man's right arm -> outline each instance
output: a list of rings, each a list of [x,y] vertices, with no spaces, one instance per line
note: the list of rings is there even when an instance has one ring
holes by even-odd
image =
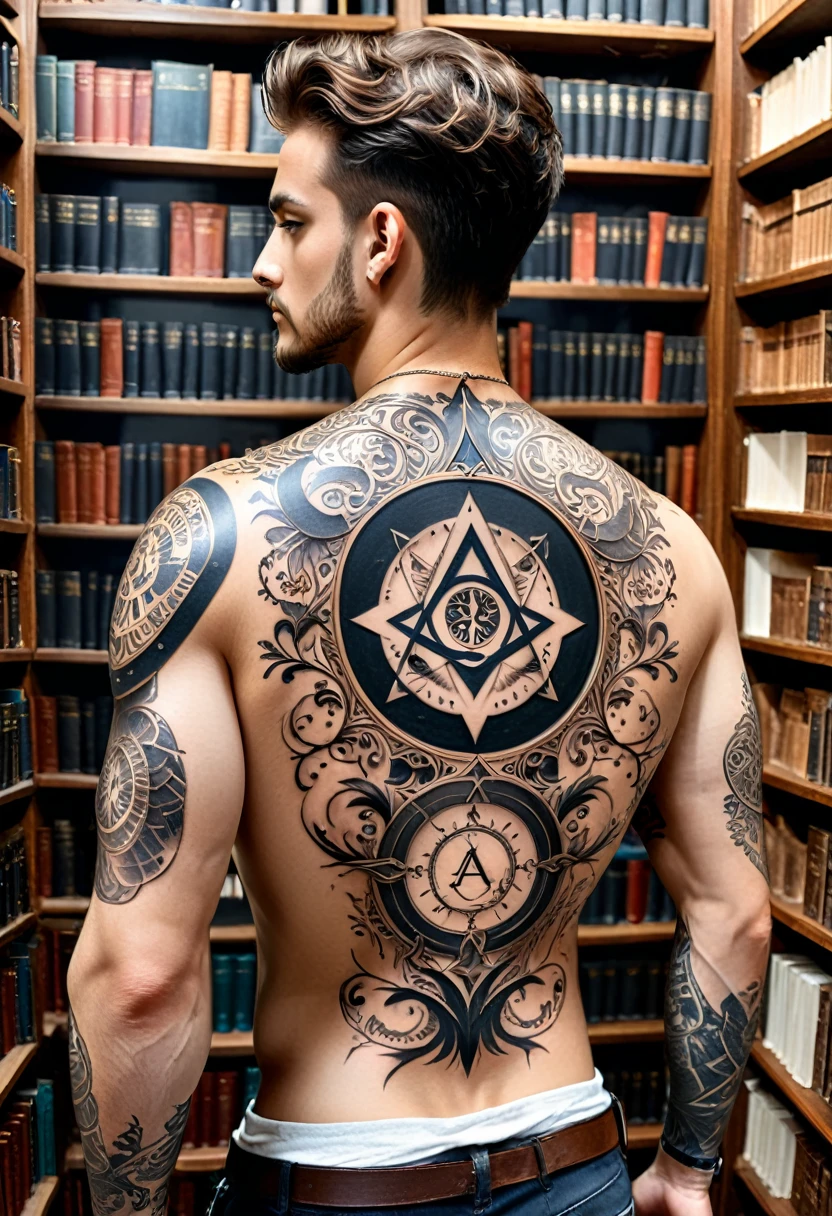
[[[711,1174],[700,1166],[717,1157],[755,1035],[768,956],[771,925],[761,806],[761,752],[759,727],[737,635],[732,602],[722,572],[715,573],[716,624],[709,644],[690,684],[676,731],[650,787],[650,812],[642,816],[640,829],[658,874],[677,905],[677,924],[665,998],[665,1029],[670,1088],[662,1146],[652,1167],[635,1183],[636,1216],[704,1216],[712,1211],[707,1195]]]

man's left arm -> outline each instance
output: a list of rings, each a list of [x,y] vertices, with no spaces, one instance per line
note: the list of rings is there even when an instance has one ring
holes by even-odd
[[[233,538],[222,532],[198,490],[205,492],[205,478],[176,490],[162,506],[162,525],[149,523],[132,554],[114,610],[110,657],[116,700],[112,729],[96,795],[98,847],[94,892],[68,971],[70,1069],[72,1094],[86,1162],[95,1216],[138,1210],[164,1216],[169,1180],[179,1151],[190,1104],[209,1052],[212,1026],[209,926],[216,908],[237,831],[244,794],[243,749],[227,665],[219,644],[219,618],[210,602],[233,557]]]

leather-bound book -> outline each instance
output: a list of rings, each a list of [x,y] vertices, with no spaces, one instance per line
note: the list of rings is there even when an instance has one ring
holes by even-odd
[[[132,138],[131,142],[133,146],[150,146],[151,140],[153,71],[148,69],[135,69],[133,76],[132,129]]]
[[[101,273],[100,255],[102,230],[101,209],[101,199],[96,196],[76,196],[76,217],[74,262],[75,270],[80,273]]]
[[[115,69],[115,144],[121,146],[130,146],[132,138],[134,80],[134,70],[129,68]]]
[[[56,440],[55,445],[57,516],[57,523],[78,523],[77,492],[77,474],[75,444],[72,440]]]
[[[53,442],[48,440],[35,440],[35,497],[36,523],[56,523],[55,455]]]
[[[170,246],[169,275],[189,277],[194,276],[194,218],[191,204],[183,201],[171,201],[170,206]]]
[[[57,702],[54,696],[35,695],[32,699],[34,703],[35,747],[35,772],[58,772]]]
[[[830,1024],[830,1016],[832,1012],[832,983],[825,983],[819,987],[819,1011],[812,1072],[812,1089],[822,1096],[826,1078],[826,1071],[829,1054]]]
[[[93,139],[96,143],[114,144],[116,140],[116,82],[115,69],[98,65],[94,68],[94,94]]]
[[[661,380],[664,334],[658,331],[646,331],[644,335],[643,352],[643,365],[641,399],[643,403],[654,404],[658,402]]]
[[[92,143],[94,135],[95,79],[95,60],[77,60],[75,66],[75,143]]]
[[[227,207],[223,204],[194,202],[192,206],[193,214],[194,244],[194,275],[198,276],[223,278],[224,273],[225,236]]]
[[[830,842],[830,833],[822,828],[810,826],[808,830],[807,843],[806,878],[803,907],[804,915],[817,922],[822,924]]]
[[[125,398],[134,398],[139,396],[140,376],[140,322],[136,320],[125,320],[123,328],[123,369],[124,383],[123,390]]]
[[[596,261],[597,213],[576,213],[572,214],[571,233],[571,278],[573,282],[592,284],[596,282]]]
[[[37,631],[37,644],[39,648],[54,648],[57,644],[56,603],[55,582],[55,571],[47,569],[36,569],[35,576]]]
[[[16,1029],[15,1025],[16,993],[17,982],[15,969],[11,967],[4,967],[0,972],[0,1008],[2,1020],[2,1041],[0,1045],[5,1056],[16,1044]],[[10,1174],[8,1179],[4,1180],[4,1186],[12,1180]],[[10,1191],[11,1187],[5,1187]]]
[[[203,470],[206,466],[208,462],[207,455],[207,447],[203,444],[195,444],[191,446],[191,456],[189,476],[194,476]]]
[[[199,1093],[198,1088],[191,1100],[187,1118],[185,1125],[181,1147],[184,1149],[197,1147],[197,1137],[198,1131],[197,1118],[199,1102]]]
[[[116,273],[117,263],[118,234],[120,210],[118,196],[103,196],[101,200],[101,232],[100,263],[101,273]]]
[[[238,1122],[237,1113],[239,1102],[239,1075],[233,1071],[221,1071],[216,1074],[216,1126],[217,1144],[224,1147],[229,1145],[232,1133]]]
[[[231,444],[227,441],[221,441],[218,446],[218,452],[219,460],[228,460],[231,456]]]
[[[658,287],[660,282],[666,230],[669,217],[669,212],[648,212],[647,252],[644,274],[644,285],[650,287]]]
[[[177,452],[175,443],[165,442],[162,446],[162,476],[163,496],[167,497],[178,484],[177,477]]]
[[[90,480],[91,484],[90,505],[91,523],[97,525],[103,525],[107,522],[105,501],[106,492],[105,452],[103,443],[97,442],[91,442],[87,445],[90,455]]]
[[[649,861],[645,859],[632,859],[627,861],[627,871],[625,913],[627,921],[631,923],[641,923],[645,919],[647,907],[651,867]]]
[[[697,497],[697,472],[698,450],[696,443],[682,446],[682,465],[681,478],[680,505],[685,512],[692,516],[695,516]]]
[[[134,523],[144,524],[148,516],[149,481],[148,476],[148,443],[138,441],[135,445],[135,454],[132,519]]]
[[[77,477],[77,521],[81,524],[92,524],[92,460],[91,445],[86,442],[77,442],[75,446]]]
[[[81,372],[81,394],[86,397],[100,397],[100,369],[101,365],[100,350],[100,323],[96,321],[79,321],[80,360]]]
[[[131,441],[123,441],[121,445],[120,496],[119,514],[121,523],[143,522],[133,520],[135,452],[135,443]]]
[[[121,462],[121,448],[119,444],[105,446],[104,455],[104,501],[105,517],[104,522],[109,525],[117,525],[120,521],[120,484]]]
[[[122,206],[119,239],[119,273],[157,275],[161,274],[162,243],[161,238],[161,208],[159,203],[126,203]]]
[[[249,144],[251,101],[251,89],[252,81],[250,73],[234,73],[232,77],[232,86],[230,132],[230,151],[235,152],[247,152]]]
[[[519,393],[520,374],[519,361],[519,332],[516,325],[511,325],[507,327],[508,345],[508,369],[507,378],[514,391]]]
[[[59,770],[65,772],[81,772],[80,703],[78,696],[68,694],[57,695],[57,717]]]
[[[191,445],[186,443],[177,444],[177,452],[176,485],[180,485],[190,477],[191,473]]]
[[[206,1071],[201,1077],[197,1087],[199,1098],[197,1119],[198,1127],[198,1146],[202,1147],[215,1146],[216,1142],[216,1072]]]
[[[215,70],[212,75],[209,120],[208,149],[219,151],[227,151],[231,148],[232,73],[228,71],[219,71]]]
[[[123,322],[121,318],[103,318],[100,322],[100,393],[102,397],[121,398],[124,386],[123,375]]]

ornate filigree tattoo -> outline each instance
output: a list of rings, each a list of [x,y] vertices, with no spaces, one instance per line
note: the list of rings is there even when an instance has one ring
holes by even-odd
[[[746,674],[742,672],[743,713],[735,728],[724,753],[724,773],[732,792],[725,797],[724,804],[728,830],[736,846],[740,847],[764,877],[768,880],[762,813],[762,749],[758,715]]]
[[[355,934],[354,971],[341,985],[341,1009],[355,1036],[353,1050],[379,1048],[394,1061],[388,1078],[411,1061],[455,1063],[469,1073],[483,1053],[533,1053],[558,1018],[567,991],[562,938],[615,848],[667,742],[655,690],[677,679],[670,625],[675,574],[655,501],[643,486],[598,452],[522,403],[479,399],[462,383],[452,396],[386,393],[347,409],[284,442],[219,466],[225,475],[254,474],[256,518],[266,521],[268,550],[259,562],[260,594],[276,609],[273,636],[260,642],[264,679],[280,679],[283,738],[294,760],[304,828],[343,883],[346,915]]]

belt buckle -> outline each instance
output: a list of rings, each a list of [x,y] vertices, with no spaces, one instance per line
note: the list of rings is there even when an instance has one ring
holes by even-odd
[[[628,1133],[625,1112],[620,1099],[615,1094],[610,1091],[613,1111],[619,1135],[619,1141],[623,1151],[627,1152],[628,1146]]]

